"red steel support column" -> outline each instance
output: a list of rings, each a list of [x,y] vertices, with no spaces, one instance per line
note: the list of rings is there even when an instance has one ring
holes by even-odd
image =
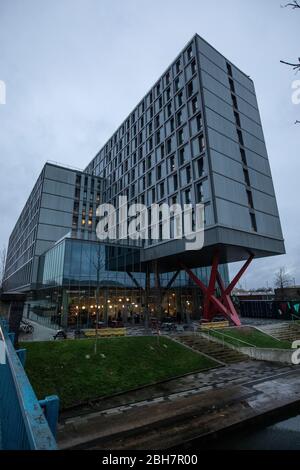
[[[247,261],[231,282],[227,288],[225,288],[224,283],[218,270],[219,260],[219,252],[215,251],[213,258],[209,284],[207,288],[202,281],[188,268],[182,264],[182,268],[186,271],[189,276],[198,286],[202,291],[204,295],[204,306],[203,319],[206,321],[212,321],[217,314],[222,314],[237,326],[241,325],[239,317],[230,296],[233,289],[254,258],[252,253]],[[219,299],[215,296],[216,285],[217,281],[221,291],[221,298]]]
[[[205,320],[210,321],[214,315],[215,309],[215,307],[211,300],[212,300],[212,297],[215,293],[217,275],[218,271],[219,259],[219,253],[220,252],[216,251],[213,256],[213,258],[210,277],[208,288],[206,293],[204,297],[204,303],[203,316]]]

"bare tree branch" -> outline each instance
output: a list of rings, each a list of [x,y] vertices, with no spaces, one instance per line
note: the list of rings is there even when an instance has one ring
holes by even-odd
[[[280,7],[284,8],[291,7],[293,9],[297,9],[299,8],[300,10],[300,5],[299,1],[294,0],[292,3],[287,3],[287,4]]]
[[[298,58],[299,63],[298,64],[296,63],[292,63],[281,60],[280,63],[293,67],[294,70],[299,71],[300,69],[300,58]]]

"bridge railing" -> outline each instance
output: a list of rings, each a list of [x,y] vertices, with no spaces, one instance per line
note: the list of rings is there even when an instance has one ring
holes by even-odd
[[[13,344],[13,335],[8,332],[8,324],[4,321],[0,319],[0,449],[7,450],[57,450],[55,438],[59,404],[58,397],[54,396],[48,397],[39,403],[23,367],[25,362],[26,350],[15,351]]]

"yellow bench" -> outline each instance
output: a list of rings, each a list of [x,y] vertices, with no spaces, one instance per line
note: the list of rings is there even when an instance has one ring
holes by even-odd
[[[224,321],[220,322],[215,322],[205,323],[201,324],[200,329],[202,330],[217,329],[221,329],[229,327],[229,321]]]
[[[101,337],[116,337],[125,336],[126,334],[126,328],[101,328],[103,329],[98,329],[98,336]],[[85,336],[88,337],[94,337],[96,336],[96,332],[95,328],[90,330],[85,330]]]

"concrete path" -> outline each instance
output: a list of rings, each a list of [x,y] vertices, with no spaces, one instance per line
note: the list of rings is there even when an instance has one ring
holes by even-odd
[[[138,392],[132,392],[100,402],[97,411],[87,413],[87,408],[80,417],[63,415],[58,434],[59,447],[65,448],[78,446],[83,448],[116,449],[157,449],[175,446],[184,441],[209,432],[214,432],[224,427],[260,414],[273,408],[300,398],[300,368],[253,361],[248,361],[223,368],[201,373],[170,381],[159,387],[148,387]]]
[[[53,340],[53,335],[57,333],[57,330],[53,329],[50,328],[33,321],[34,320],[25,320],[27,321],[34,326],[34,330],[32,334],[28,334],[20,333],[19,337],[19,341],[21,342],[26,341],[46,341]]]

